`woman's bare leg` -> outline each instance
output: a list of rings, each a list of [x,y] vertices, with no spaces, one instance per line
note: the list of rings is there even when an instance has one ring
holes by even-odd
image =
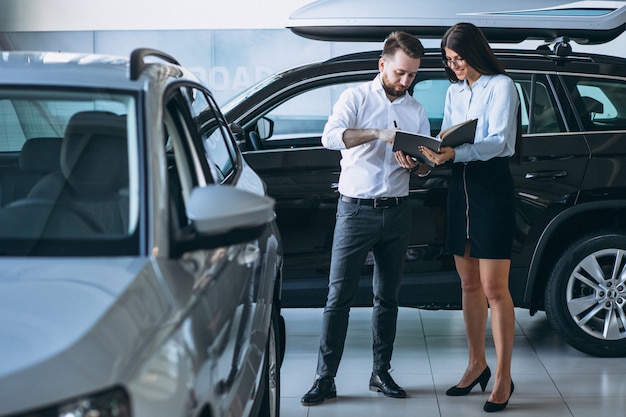
[[[479,259],[480,274],[484,292],[487,298],[491,314],[491,324],[497,358],[497,364],[493,389],[489,401],[497,403],[503,403],[507,401],[510,395],[511,383],[511,364],[514,339],[514,330],[515,322],[514,307],[509,289],[509,278],[510,260]]]
[[[455,262],[457,271],[461,279],[462,291],[462,303],[468,347],[469,356],[467,369],[457,386],[463,388],[468,386],[483,372],[487,365],[485,354],[485,333],[488,310],[487,300],[481,283],[479,265],[479,259],[469,257],[469,246],[467,246],[463,257],[455,256]]]

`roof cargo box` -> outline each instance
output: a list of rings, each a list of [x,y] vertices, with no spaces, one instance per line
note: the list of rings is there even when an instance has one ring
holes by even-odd
[[[490,42],[516,43],[529,39],[549,41],[565,36],[581,44],[601,44],[613,40],[626,29],[626,1],[607,1],[593,0],[568,2],[563,0],[526,0],[522,2],[507,2],[500,0],[439,0],[435,2],[400,0],[318,0],[297,10],[289,16],[287,27],[300,36],[313,39],[331,41],[382,41],[392,30],[403,30],[423,38],[440,38],[449,27],[459,22],[470,22],[481,28]]]

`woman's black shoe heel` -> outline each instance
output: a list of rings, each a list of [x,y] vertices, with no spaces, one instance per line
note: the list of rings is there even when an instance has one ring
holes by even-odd
[[[512,380],[511,383],[511,388],[509,398],[506,402],[502,403],[495,403],[488,401],[485,402],[484,407],[484,411],[487,412],[495,412],[503,410],[507,407],[508,403],[509,400],[514,390],[514,385]]]
[[[483,392],[484,392],[487,384],[491,376],[491,372],[489,367],[487,366],[483,372],[469,385],[467,387],[461,388],[457,386],[452,387],[446,391],[446,395],[451,396],[463,396],[469,394],[473,387],[479,384]]]

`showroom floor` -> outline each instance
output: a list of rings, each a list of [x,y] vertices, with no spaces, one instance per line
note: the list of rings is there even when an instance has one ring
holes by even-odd
[[[468,397],[446,397],[445,390],[458,382],[467,362],[462,311],[431,311],[403,308],[399,312],[398,329],[392,366],[392,375],[396,382],[408,391],[408,399],[391,399],[368,390],[371,362],[370,308],[354,308],[351,312],[349,331],[344,355],[336,380],[338,397],[316,406],[308,407],[300,405],[300,397],[312,386],[317,358],[317,349],[322,309],[283,309],[287,332],[286,357],[282,368],[281,401],[281,417],[342,417],[346,416],[369,417],[394,417],[398,416],[439,417],[482,416],[486,414],[482,409],[493,383],[493,377],[483,394],[477,385]],[[532,317],[524,309],[516,309],[515,344],[512,369],[515,391],[504,414],[508,416],[557,417],[613,417],[626,416],[626,360],[592,357],[574,350],[556,335],[542,312]],[[488,361],[493,371],[495,367],[495,350],[488,330]]]

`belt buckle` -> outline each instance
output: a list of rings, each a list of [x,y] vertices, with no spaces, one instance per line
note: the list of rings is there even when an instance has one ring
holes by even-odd
[[[376,208],[388,208],[392,206],[390,202],[392,201],[392,199],[384,197],[385,198],[380,198],[374,199],[373,207]]]

